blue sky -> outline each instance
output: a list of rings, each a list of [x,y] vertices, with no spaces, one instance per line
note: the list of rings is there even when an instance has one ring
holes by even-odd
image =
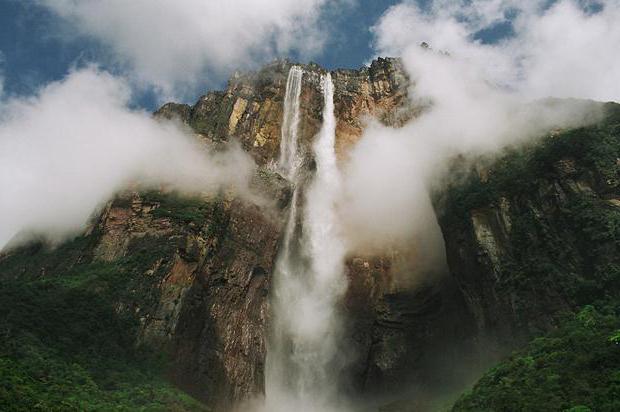
[[[62,78],[72,67],[94,62],[110,72],[117,73],[123,72],[111,63],[108,50],[96,40],[75,33],[55,15],[45,8],[34,5],[30,2],[10,0],[0,0],[0,51],[3,57],[1,68],[5,79],[4,92],[10,96],[34,94],[42,85]],[[337,13],[330,13],[329,18],[337,29],[333,31],[327,45],[319,55],[311,59],[328,69],[360,67],[374,54],[371,46],[372,36],[369,29],[389,6],[399,2],[395,0],[358,0],[357,5],[352,7],[339,8]],[[152,91],[146,90],[135,100],[137,104],[150,110],[154,109],[157,105]],[[203,94],[206,90],[196,90],[195,96],[187,96],[189,100]],[[222,88],[226,79],[220,77],[218,81]],[[293,52],[290,58],[297,59]]]
[[[65,33],[60,21],[47,10],[41,7],[35,7],[24,2],[9,0],[0,0],[0,51],[3,56],[2,70],[5,78],[5,92],[11,95],[24,95],[30,94],[37,90],[41,85],[60,78],[64,76],[72,65],[88,61],[97,61],[101,56],[101,48],[98,44],[83,37],[77,38],[72,38]]]
[[[127,67],[119,67],[112,48],[93,37],[79,33],[76,28],[45,7],[37,6],[34,0],[0,0],[0,73],[4,78],[4,96],[25,96],[34,94],[44,85],[63,78],[71,68],[93,63],[114,74],[128,74]],[[389,7],[402,2],[399,0],[357,0],[324,9],[321,19],[330,28],[326,45],[310,59],[329,69],[360,67],[376,54],[372,47],[373,37],[370,28],[376,23]],[[181,100],[191,103],[208,90],[223,88],[230,70],[223,73],[213,75],[193,87],[190,92],[183,92]],[[134,106],[154,111],[161,101],[154,89],[146,87],[135,88]],[[474,39],[483,42],[493,42],[511,34],[512,28],[510,22],[503,22],[495,26],[486,28],[474,35]],[[309,60],[300,57],[294,50],[282,56],[297,61]],[[423,9],[428,0],[417,0]]]

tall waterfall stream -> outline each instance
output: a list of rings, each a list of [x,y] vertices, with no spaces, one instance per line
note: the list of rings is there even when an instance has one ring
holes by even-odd
[[[303,167],[305,159],[299,148],[298,133],[300,114],[300,101],[303,73],[301,67],[293,66],[289,71],[284,105],[280,157],[278,164],[281,174],[289,179],[294,187],[282,244],[274,272],[272,304],[272,326],[266,363],[265,388],[266,392],[265,411],[329,412],[337,402],[337,379],[344,363],[337,350],[341,328],[336,306],[346,289],[344,266],[345,247],[339,233],[335,199],[340,189],[340,175],[336,164],[335,143],[334,87],[329,72],[321,77],[321,85],[324,99],[322,127],[312,146],[316,169],[311,176]]]

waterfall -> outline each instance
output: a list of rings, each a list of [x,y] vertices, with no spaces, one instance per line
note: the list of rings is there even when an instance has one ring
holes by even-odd
[[[307,192],[304,222],[304,232],[303,243],[309,262],[309,272],[305,291],[300,300],[300,311],[295,333],[298,342],[295,353],[301,371],[300,394],[303,400],[312,402],[312,411],[328,411],[335,400],[337,388],[337,380],[342,364],[342,354],[338,353],[339,335],[342,329],[337,315],[336,306],[346,290],[346,280],[344,276],[344,263],[345,247],[340,235],[335,205],[335,200],[340,190],[340,174],[337,167],[335,149],[335,136],[336,124],[333,99],[334,87],[329,72],[322,79],[322,85],[324,98],[323,121],[322,127],[313,147],[316,165],[315,176]]]
[[[265,411],[327,412],[333,410],[337,394],[337,379],[343,364],[338,353],[340,326],[336,306],[346,289],[346,281],[343,274],[345,249],[339,233],[335,199],[340,189],[340,177],[334,148],[336,123],[333,99],[334,87],[329,73],[320,78],[324,100],[322,127],[313,146],[316,170],[310,184],[304,184],[297,152],[297,129],[299,121],[299,97],[301,85],[301,69],[293,67],[289,73],[285,102],[280,161],[278,166],[290,177],[294,189],[283,241],[274,273],[272,299],[272,331],[267,354]],[[305,201],[301,207],[297,204],[305,193]]]
[[[299,165],[299,158],[297,152],[297,146],[298,130],[300,114],[299,102],[301,91],[302,78],[303,72],[301,68],[297,66],[292,66],[289,72],[286,87],[284,105],[283,121],[281,129],[280,154],[278,165],[280,171],[284,173],[289,179],[293,179]]]

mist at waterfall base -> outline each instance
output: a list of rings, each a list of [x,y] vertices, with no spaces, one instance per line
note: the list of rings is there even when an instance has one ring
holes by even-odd
[[[430,1],[423,10],[413,2],[404,2],[389,9],[374,27],[375,45],[379,55],[400,55],[413,84],[408,94],[412,104],[426,108],[420,116],[398,130],[375,123],[366,128],[361,139],[353,149],[344,171],[344,196],[340,203],[348,236],[360,248],[377,248],[415,237],[425,240],[433,231],[434,213],[428,191],[445,183],[447,167],[456,156],[471,158],[482,155],[494,156],[505,149],[544,135],[554,128],[572,128],[596,121],[601,116],[601,105],[583,99],[620,100],[620,58],[615,51],[620,43],[620,3],[608,1],[599,12],[588,11],[581,3],[565,0],[544,8],[541,2],[458,2],[458,7],[448,1]],[[477,32],[506,20],[505,15],[513,8],[519,12],[513,23],[513,35],[492,45],[475,38]],[[562,100],[552,100],[547,97],[569,98]],[[420,46],[427,41],[430,47]]]
[[[89,67],[70,73],[64,80],[50,84],[32,98],[12,98],[0,102],[0,220],[0,250],[11,240],[10,246],[14,247],[34,239],[54,244],[81,233],[94,213],[117,193],[131,183],[139,183],[143,188],[164,186],[184,192],[215,191],[222,187],[235,187],[241,194],[245,193],[255,164],[242,149],[235,145],[224,151],[214,152],[201,145],[191,132],[174,122],[153,119],[150,113],[129,108],[130,86],[123,79]]]

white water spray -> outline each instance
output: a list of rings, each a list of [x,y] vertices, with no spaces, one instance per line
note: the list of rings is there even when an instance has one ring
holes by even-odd
[[[295,186],[286,229],[274,276],[272,336],[267,354],[265,411],[276,412],[282,411],[315,412],[342,411],[337,406],[338,378],[344,363],[337,355],[341,328],[336,306],[346,289],[346,280],[343,275],[345,248],[338,229],[338,221],[334,201],[340,190],[340,177],[334,148],[336,120],[334,115],[333,86],[329,73],[323,76],[321,82],[324,98],[323,125],[314,145],[316,171],[312,182],[307,189],[301,222],[298,217],[298,204],[304,181],[297,152],[297,127],[292,125],[299,122],[299,90],[290,90],[301,86],[301,75],[298,83],[290,79],[302,70],[294,67],[289,74],[285,103],[285,117],[282,128],[283,148],[290,149],[280,155],[280,169],[289,176]],[[296,152],[289,152],[293,146]]]

